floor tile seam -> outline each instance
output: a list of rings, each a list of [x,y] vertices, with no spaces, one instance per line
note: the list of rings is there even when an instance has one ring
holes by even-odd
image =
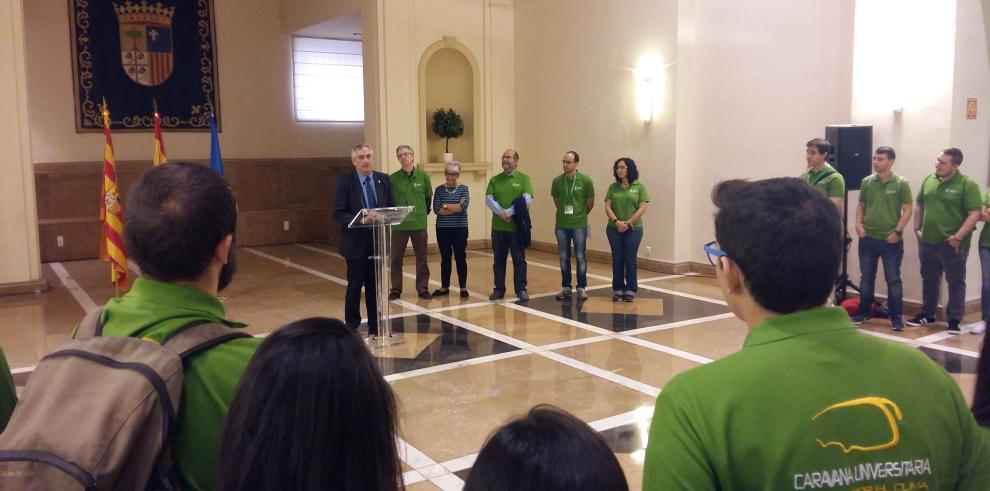
[[[513,303],[506,303],[502,306],[515,310],[556,322],[579,328],[602,335],[613,335],[615,332],[579,321],[541,311],[530,307]]]
[[[560,272],[561,270],[559,265],[552,265],[538,261],[527,259],[526,264],[546,269],[550,269],[555,271]],[[611,282],[613,278],[589,272],[585,274],[590,278],[598,279],[598,280]],[[494,258],[494,254],[475,251],[469,251],[476,254]]]
[[[651,326],[624,331],[618,334],[625,336],[637,336],[676,328],[680,327],[684,327],[736,317],[734,313],[728,312],[729,313],[718,314],[669,323]]]
[[[254,249],[250,247],[244,247],[241,249],[248,252],[269,260],[300,271],[305,272],[343,286],[347,286],[346,280],[324,272],[298,264],[287,258],[280,258]]]
[[[925,344],[930,343],[936,343],[956,336],[945,331],[941,332],[935,333],[925,336],[916,339],[917,342]]]
[[[396,441],[400,459],[415,470],[419,471],[422,469],[437,465],[439,464],[417,448],[413,446],[406,440],[400,436],[396,436]]]
[[[665,353],[674,356],[690,361],[702,364],[707,364],[713,361],[712,359],[676,348],[669,346],[630,336],[618,337],[619,340],[642,347]]]
[[[649,413],[651,420],[655,406],[644,406],[633,410],[607,417],[594,421],[588,423],[589,426],[597,432],[605,431],[641,421],[640,417],[640,413]]]
[[[461,491],[465,485],[464,481],[454,474],[448,473],[430,479],[430,481],[444,491]]]
[[[403,472],[402,477],[404,485],[408,486],[414,484],[425,481],[428,479],[416,470],[410,470]]]
[[[458,472],[469,468],[473,466],[479,454],[478,452],[460,457],[457,457],[440,463],[440,465],[447,469],[452,473]]]
[[[391,374],[384,377],[386,381],[390,383],[398,381],[456,369],[464,367],[482,364],[525,355],[529,352],[522,349],[503,353],[498,353],[470,359],[436,365],[429,367]]]
[[[470,330],[540,356],[559,362],[598,377],[654,397],[659,393],[660,389],[622,375],[613,373],[595,366],[517,339],[488,329],[463,320],[439,314],[433,314],[432,316],[441,320]]]
[[[692,299],[715,304],[725,306],[727,306],[727,302],[714,298],[677,291],[649,285],[645,285],[639,284],[639,288],[648,290]]]
[[[88,313],[99,308],[89,295],[74,279],[71,275],[60,262],[53,262],[48,264],[59,278],[62,283],[84,311]]]
[[[979,358],[978,352],[942,345],[931,343],[920,343],[914,340],[884,333],[880,333],[868,330],[859,330],[862,332],[872,336],[909,345],[918,348],[923,347],[946,352],[957,354],[974,358]]]

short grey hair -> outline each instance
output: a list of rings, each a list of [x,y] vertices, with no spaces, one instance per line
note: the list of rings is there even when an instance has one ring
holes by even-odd
[[[444,169],[445,173],[450,172],[455,172],[459,174],[461,170],[461,164],[457,161],[451,161],[445,165]]]
[[[416,155],[414,151],[410,145],[403,144],[398,146],[397,145],[395,152],[397,157],[402,149],[407,149],[412,155]]]
[[[351,148],[351,157],[353,158],[356,154],[359,151],[363,149],[368,149],[374,151],[368,143],[360,143]]]

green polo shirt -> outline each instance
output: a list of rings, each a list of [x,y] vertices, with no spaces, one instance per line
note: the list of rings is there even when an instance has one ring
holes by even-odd
[[[957,171],[951,178],[943,182],[932,173],[925,178],[917,196],[916,202],[923,207],[923,218],[921,232],[921,241],[930,245],[939,244],[958,231],[966,219],[969,212],[981,210],[982,200],[978,184],[974,180]],[[965,248],[969,248],[971,233],[967,235],[961,244]]]
[[[257,338],[242,338],[229,341],[193,356],[186,364],[182,398],[172,448],[176,468],[183,482],[183,489],[207,490],[212,489],[225,417],[241,377],[261,341]],[[149,338],[161,342],[172,333],[194,321],[206,321],[220,323],[237,329],[246,325],[224,319],[224,307],[216,298],[198,289],[139,277],[134,282],[129,292],[123,296],[107,301],[102,318],[104,335]]]
[[[905,489],[990,489],[990,433],[977,425],[958,387],[949,374],[916,348],[877,338],[857,331],[842,308],[824,307],[766,319],[749,333],[740,352],[679,374],[666,385],[657,400],[644,467],[644,490],[711,490]]]
[[[611,184],[606,193],[605,200],[611,202],[611,208],[616,217],[620,220],[627,220],[637,211],[641,203],[650,201],[650,197],[647,189],[639,180],[637,180],[625,186],[617,182]],[[635,228],[643,228],[642,217],[633,224]],[[609,221],[607,226],[613,228],[617,228],[614,221]]]
[[[990,225],[986,222],[984,222],[980,236],[979,243],[979,247],[990,247]],[[983,195],[982,200],[982,206],[990,207],[990,187]]]
[[[15,386],[9,366],[2,350],[0,350],[0,432],[2,432],[6,426],[15,407],[17,400]]]
[[[427,226],[427,216],[430,202],[432,198],[433,189],[428,174],[414,167],[412,174],[407,174],[401,169],[391,174],[390,178],[396,207],[407,206],[414,206],[415,208],[400,224],[393,227],[394,230],[410,231],[415,230],[424,230]]]
[[[813,172],[809,169],[802,173],[798,178],[802,180],[825,193],[828,198],[843,198],[845,191],[845,184],[843,176],[829,164],[825,163],[823,167],[817,172]]]
[[[486,196],[492,195],[501,208],[505,209],[512,206],[514,200],[526,193],[533,197],[533,188],[529,177],[523,173],[517,170],[510,175],[504,173],[500,173],[490,179],[486,191]],[[507,222],[498,217],[493,212],[491,229],[495,231],[516,232],[516,226],[513,221]]]
[[[560,200],[556,212],[556,227],[562,229],[585,229],[588,225],[588,220],[587,200],[594,198],[595,194],[593,182],[589,177],[577,171],[573,180],[568,180],[564,173],[554,179],[551,186],[551,196]],[[572,207],[572,213],[566,213],[568,206]]]
[[[863,226],[868,237],[879,240],[885,240],[894,231],[901,216],[902,205],[910,205],[912,201],[912,196],[909,183],[907,179],[895,173],[891,174],[886,182],[882,181],[876,172],[864,178],[861,182],[859,201],[866,206],[866,211],[863,221]]]

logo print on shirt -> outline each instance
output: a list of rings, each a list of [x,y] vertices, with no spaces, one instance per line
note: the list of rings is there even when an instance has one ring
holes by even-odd
[[[825,408],[812,417],[812,422],[822,416],[844,408],[873,407],[880,411],[889,428],[890,440],[884,443],[862,444],[838,441],[824,441],[816,437],[816,441],[823,449],[833,445],[840,447],[845,455],[854,451],[867,452],[873,452],[887,449],[897,446],[900,441],[900,430],[897,422],[903,420],[903,416],[897,404],[890,400],[882,397],[869,396],[836,403]],[[857,413],[847,417],[862,418],[862,413]],[[839,412],[835,417],[842,417]]]

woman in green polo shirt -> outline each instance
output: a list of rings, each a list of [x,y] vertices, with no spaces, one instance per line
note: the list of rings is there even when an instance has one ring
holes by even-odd
[[[616,182],[610,185],[605,196],[605,210],[609,220],[606,232],[612,254],[613,276],[613,301],[633,302],[638,288],[637,281],[637,257],[638,249],[643,237],[642,217],[650,200],[646,187],[638,180],[639,174],[634,160],[623,156],[613,163],[613,172]]]

